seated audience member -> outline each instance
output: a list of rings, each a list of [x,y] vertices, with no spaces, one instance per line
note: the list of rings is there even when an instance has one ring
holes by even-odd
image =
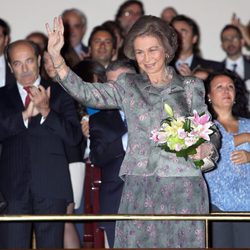
[[[133,25],[140,17],[144,15],[144,7],[142,2],[137,0],[128,0],[126,1],[120,5],[115,17],[115,21],[119,24],[122,30],[122,35],[125,37]]]
[[[226,54],[226,58],[223,62],[225,68],[231,70],[235,72],[245,81],[250,80],[250,58],[242,53],[242,50],[244,46],[245,42],[243,38],[242,34],[240,30],[237,26],[230,24],[231,25],[227,25],[222,29],[221,34],[221,44],[222,48]],[[248,88],[250,91],[250,86]]]
[[[176,16],[178,15],[178,13],[174,7],[168,6],[169,7],[165,7],[162,12],[161,15],[161,19],[162,19],[168,23],[171,23],[172,19]]]
[[[210,75],[207,80],[207,92],[208,106],[216,124],[222,136],[222,142],[220,152],[220,157],[216,168],[212,171],[205,173],[205,177],[207,182],[210,194],[210,201],[212,205],[212,211],[216,212],[220,211],[227,212],[249,212],[250,208],[250,125],[250,119],[249,112],[247,108],[248,98],[244,83],[235,73],[228,71],[216,73]],[[250,240],[249,236],[250,228],[250,222],[237,221],[229,222],[212,222],[212,248],[244,248],[250,246]]]
[[[67,204],[73,200],[71,182],[68,167],[68,161],[64,146],[65,142],[71,146],[77,145],[81,138],[81,131],[73,99],[56,83],[47,88],[50,82],[42,80],[39,74],[40,56],[37,47],[32,42],[25,40],[18,40],[8,45],[6,55],[10,67],[16,78],[16,84],[0,88],[0,140],[2,144],[2,153],[0,159],[0,188],[8,204],[4,212],[8,214],[66,214]],[[37,248],[63,248],[64,222],[13,222],[0,223],[0,248],[31,248],[32,229],[34,230]]]
[[[119,110],[101,110],[101,111],[91,116],[89,121],[90,131],[90,159],[92,163],[101,168],[100,204],[100,214],[117,214],[120,202],[123,186],[123,182],[119,175],[121,164],[124,158],[127,146],[127,129],[125,117],[123,112]],[[116,81],[120,74],[125,73],[136,73],[136,72],[132,64],[127,60],[119,60],[111,62],[106,71],[107,79],[109,81]],[[107,235],[109,246],[112,248],[114,244],[115,228],[115,221],[105,221],[98,224],[104,228]]]
[[[67,214],[74,214],[74,209],[78,209],[80,206],[82,198],[84,184],[85,172],[85,165],[83,162],[83,157],[85,149],[84,147],[85,143],[85,139],[79,145],[75,146],[70,146],[65,143],[65,150],[67,157],[69,165],[70,174],[72,187],[73,191],[73,202],[67,205]],[[80,239],[75,227],[75,223],[65,222],[64,237],[64,248],[80,248]],[[58,84],[54,80],[57,74],[50,56],[46,50],[44,53],[44,68],[49,76],[54,82],[54,84]]]
[[[199,47],[200,34],[198,26],[194,20],[184,15],[178,15],[172,19],[171,24],[176,30],[179,35],[179,49],[174,60],[171,63],[177,70],[180,74],[184,76],[188,76],[192,75],[194,69],[197,67],[207,68],[215,70],[219,70],[223,69],[223,64],[221,63],[201,58],[201,55]]]
[[[8,63],[4,55],[4,52],[7,45],[9,44],[10,40],[10,28],[8,24],[5,20],[1,19],[0,20],[0,87],[2,87],[6,85],[7,84],[15,83],[15,78],[8,65]]]

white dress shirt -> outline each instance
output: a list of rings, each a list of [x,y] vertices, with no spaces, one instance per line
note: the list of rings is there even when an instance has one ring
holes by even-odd
[[[126,133],[122,136],[122,142],[124,151],[126,151],[128,142],[128,132]],[[119,110],[120,115],[122,119],[122,120],[126,122],[125,119],[125,115],[123,111]]]
[[[0,58],[0,87],[1,87],[5,86],[6,82],[5,84],[6,78],[6,63],[4,57],[4,55],[1,55]]]
[[[193,54],[191,55],[187,58],[186,57],[186,61],[185,59],[184,61],[179,59],[179,60],[176,61],[175,65],[178,70],[179,70],[180,65],[185,64],[187,64],[190,69],[192,62],[193,58]]]
[[[245,72],[244,71],[244,60],[242,55],[241,57],[240,57],[236,60],[234,61],[228,58],[226,60],[226,68],[230,70],[234,71],[234,67],[236,67],[235,70],[236,73],[243,79],[244,79]],[[235,65],[236,65],[238,66],[234,66]]]

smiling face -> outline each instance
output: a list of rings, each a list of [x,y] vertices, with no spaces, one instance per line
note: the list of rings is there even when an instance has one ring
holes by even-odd
[[[9,53],[10,61],[10,66],[11,70],[14,74],[16,79],[21,85],[25,86],[29,86],[33,84],[36,80],[38,77],[39,73],[40,59],[40,55],[38,58],[37,56],[34,49],[29,43],[21,42],[17,44],[12,48],[11,49]]]
[[[152,75],[161,77],[165,71],[165,50],[161,42],[156,37],[152,36],[138,36],[134,41],[134,51],[136,60],[141,70],[145,72],[149,77]]]
[[[92,59],[97,61],[106,67],[109,63],[110,62],[115,51],[114,46],[113,48],[112,38],[111,34],[105,31],[97,31],[93,36],[90,46],[90,51],[91,57]]]
[[[227,109],[232,109],[232,108],[234,104],[236,93],[235,86],[231,78],[227,76],[223,75],[219,75],[212,79],[210,83],[210,90],[208,96],[208,97],[211,101],[213,107],[217,114],[220,110]]]

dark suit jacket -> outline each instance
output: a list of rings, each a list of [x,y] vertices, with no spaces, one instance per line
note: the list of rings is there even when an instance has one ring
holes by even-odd
[[[128,131],[123,121],[118,110],[103,110],[91,116],[89,124],[90,130],[90,158],[91,162],[101,168],[101,211],[108,213],[117,212],[119,205],[123,182],[119,176],[120,167],[124,157],[125,153],[122,143],[122,136]],[[117,204],[110,203],[110,199]]]
[[[9,62],[5,61],[6,65],[6,72],[5,76],[6,80],[5,83],[6,81],[6,85],[9,84],[15,84],[16,81],[14,75],[11,71],[8,65],[8,63]]]
[[[222,63],[220,62],[210,60],[206,60],[202,58],[195,55],[194,54],[190,69],[193,71],[194,70],[197,68],[199,68],[212,69],[217,71],[219,70],[223,70],[224,67]],[[175,64],[176,60],[174,60],[171,62],[171,66],[173,66],[176,70]],[[177,71],[178,73],[178,70]]]
[[[120,168],[125,155],[122,143],[122,136],[128,131],[122,119],[118,110],[103,110],[90,116],[89,126],[90,128],[90,161],[101,168],[100,206],[100,213],[107,214],[114,214],[118,213],[119,206],[123,188],[123,182],[119,176]],[[107,222],[100,222],[99,225],[105,228],[110,246],[112,248],[114,243],[115,227],[115,221],[109,221]]]
[[[75,107],[74,102],[68,95],[59,85],[54,83],[51,87],[51,93],[50,104],[51,110],[44,123],[40,124],[41,118],[40,114],[35,117],[31,118],[28,129],[25,127],[22,116],[22,112],[24,108],[17,86],[18,85],[7,85],[0,89],[0,140],[3,146],[0,161],[0,189],[7,200],[21,200],[29,191],[41,197],[60,199],[65,199],[72,202],[72,191],[68,166],[68,161],[65,152],[64,143],[73,146],[78,144],[81,138],[81,131]]]
[[[244,65],[244,78],[243,80],[245,81],[249,79],[250,79],[250,59],[249,57],[244,55],[243,57]],[[226,61],[225,59],[222,63],[224,68],[226,68]]]

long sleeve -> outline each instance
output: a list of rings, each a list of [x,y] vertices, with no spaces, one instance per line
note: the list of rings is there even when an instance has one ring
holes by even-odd
[[[122,103],[122,99],[125,92],[124,88],[120,82],[100,83],[93,83],[95,84],[85,82],[72,71],[70,70],[67,76],[63,80],[57,79],[64,89],[74,98],[79,102],[80,102],[86,106],[104,109],[102,108],[109,109],[121,108]]]

